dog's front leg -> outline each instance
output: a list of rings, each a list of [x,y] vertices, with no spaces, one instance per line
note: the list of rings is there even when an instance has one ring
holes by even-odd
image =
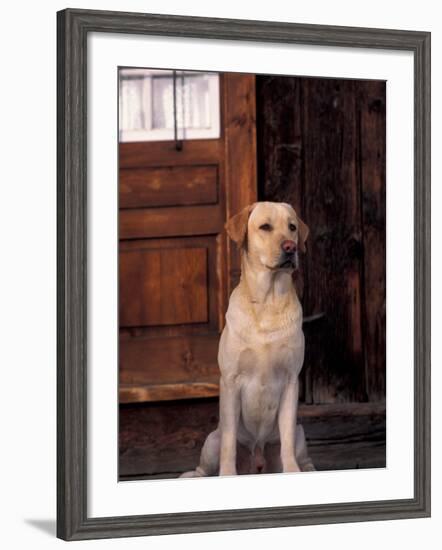
[[[220,420],[221,436],[220,459],[220,466],[219,475],[236,475],[236,460],[237,438],[237,432],[240,408],[240,393],[235,378],[226,379],[221,376],[220,385]]]
[[[295,447],[296,443],[295,439],[297,410],[299,387],[298,377],[290,378],[283,393],[279,408],[278,421],[280,435],[281,453],[281,459],[283,472],[299,472],[300,469],[295,457]]]

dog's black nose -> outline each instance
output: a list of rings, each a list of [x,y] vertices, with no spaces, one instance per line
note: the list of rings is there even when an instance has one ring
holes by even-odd
[[[281,245],[282,250],[287,254],[293,254],[296,250],[296,243],[292,240],[284,240]]]

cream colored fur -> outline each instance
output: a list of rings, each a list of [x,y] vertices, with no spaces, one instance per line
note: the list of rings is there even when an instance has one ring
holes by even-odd
[[[242,249],[242,269],[240,282],[231,295],[226,316],[226,323],[220,339],[218,358],[221,373],[220,384],[220,418],[218,428],[207,437],[201,453],[200,463],[195,471],[184,473],[183,478],[212,475],[235,475],[238,471],[237,449],[248,449],[251,467],[240,466],[239,471],[272,471],[295,472],[314,469],[308,456],[303,429],[296,425],[299,385],[298,377],[304,361],[304,337],[302,329],[302,309],[292,279],[293,270],[297,268],[299,250],[304,252],[308,229],[290,205],[283,203],[259,202],[246,208],[227,222],[226,228],[229,235]],[[281,246],[296,248],[296,252],[290,256],[292,264],[285,263],[287,255]]]

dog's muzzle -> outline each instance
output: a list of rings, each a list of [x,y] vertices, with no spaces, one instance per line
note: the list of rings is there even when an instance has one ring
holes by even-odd
[[[280,269],[298,269],[298,253],[299,252],[295,251],[290,253],[285,252],[282,256],[282,257],[278,265],[279,270]]]

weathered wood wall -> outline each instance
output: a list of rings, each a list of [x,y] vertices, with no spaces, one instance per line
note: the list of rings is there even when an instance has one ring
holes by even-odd
[[[291,202],[311,230],[306,255],[297,282],[306,316],[324,312],[326,317],[306,328],[306,357],[302,377],[302,399],[307,403],[327,403],[353,401],[381,401],[385,399],[385,135],[386,86],[384,82],[287,77],[283,76],[257,76],[257,139],[259,199]]]

